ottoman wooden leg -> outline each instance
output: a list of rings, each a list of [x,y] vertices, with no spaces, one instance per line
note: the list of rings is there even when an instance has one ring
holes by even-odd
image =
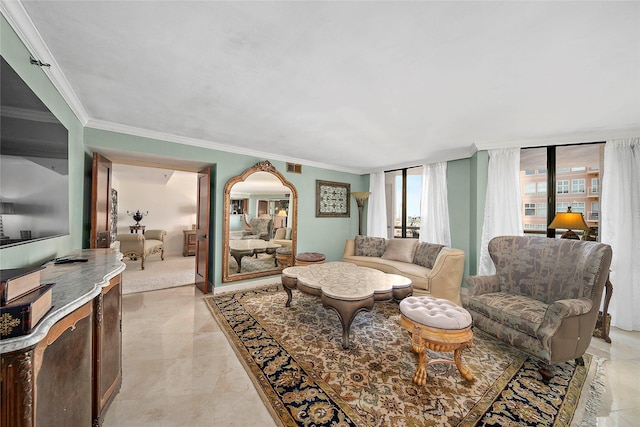
[[[455,364],[457,368],[460,373],[465,379],[470,381],[474,378],[473,374],[470,369],[463,365],[461,357],[461,351],[467,348],[469,348],[474,344],[470,341],[461,344],[458,348],[454,350],[454,358]]]
[[[426,345],[414,342],[413,342],[412,346],[412,350],[416,353],[418,358],[417,367],[412,379],[415,384],[422,386],[426,384],[427,370],[427,363],[428,357]]]

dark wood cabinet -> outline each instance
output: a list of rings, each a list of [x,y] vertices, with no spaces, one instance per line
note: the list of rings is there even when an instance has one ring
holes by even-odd
[[[95,264],[101,266],[94,271],[91,267],[93,259],[70,274],[72,278],[68,284],[64,275],[56,277],[56,286],[65,287],[65,291],[54,295],[52,314],[46,315],[31,335],[0,342],[0,371],[2,378],[0,385],[0,405],[1,409],[0,426],[22,427],[43,426],[100,426],[110,404],[119,390],[122,382],[122,344],[121,321],[122,312],[121,273],[113,274],[123,270],[120,259],[115,257],[97,257]],[[99,294],[95,296],[95,285],[110,276],[109,282],[103,283]],[[79,283],[78,278],[89,278],[86,283]],[[101,280],[91,280],[92,273]],[[63,314],[55,313],[57,307]]]

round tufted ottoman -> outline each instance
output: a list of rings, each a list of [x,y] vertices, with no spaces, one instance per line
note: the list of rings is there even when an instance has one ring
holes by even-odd
[[[305,252],[296,255],[295,260],[295,266],[305,266],[313,264],[320,264],[324,263],[325,258],[326,258],[324,254],[320,253],[312,252]]]
[[[473,373],[461,362],[461,350],[473,346],[472,319],[468,311],[447,300],[425,296],[419,297],[412,296],[401,301],[399,305],[401,313],[401,326],[408,331],[412,339],[412,350],[418,354],[418,363],[416,371],[413,376],[413,382],[419,385],[426,385],[427,366],[438,363],[455,364],[461,375],[468,380],[473,380]],[[454,351],[453,361],[445,359],[436,359],[428,361],[427,349],[440,352]]]
[[[283,268],[290,267],[292,263],[292,251],[291,247],[281,247],[276,249],[275,256],[276,260],[282,269]]]

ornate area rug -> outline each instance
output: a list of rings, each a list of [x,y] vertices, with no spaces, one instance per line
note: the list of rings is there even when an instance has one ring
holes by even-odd
[[[277,422],[285,426],[423,426],[427,425],[468,426],[480,425],[513,426],[567,426],[572,422],[582,390],[597,398],[597,391],[586,384],[587,372],[596,365],[594,356],[585,355],[585,367],[577,366],[573,361],[557,365],[555,376],[547,386],[539,378],[536,361],[479,331],[474,331],[474,347],[464,352],[462,359],[475,375],[474,381],[465,381],[453,365],[434,365],[429,367],[426,386],[416,386],[411,379],[415,370],[417,357],[411,350],[409,334],[399,325],[399,308],[396,302],[376,302],[373,311],[359,313],[352,324],[350,337],[352,348],[343,351],[341,326],[336,312],[323,308],[319,298],[295,291],[291,307],[285,307],[286,295],[280,284],[252,290],[205,297],[205,301],[252,377]],[[429,357],[452,358],[452,353],[431,353]]]

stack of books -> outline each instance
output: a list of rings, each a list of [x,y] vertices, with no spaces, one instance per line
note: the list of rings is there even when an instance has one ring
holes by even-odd
[[[52,308],[52,291],[53,283],[41,284],[41,271],[43,267],[36,268],[21,268],[0,270],[0,340],[29,334],[37,324]]]

